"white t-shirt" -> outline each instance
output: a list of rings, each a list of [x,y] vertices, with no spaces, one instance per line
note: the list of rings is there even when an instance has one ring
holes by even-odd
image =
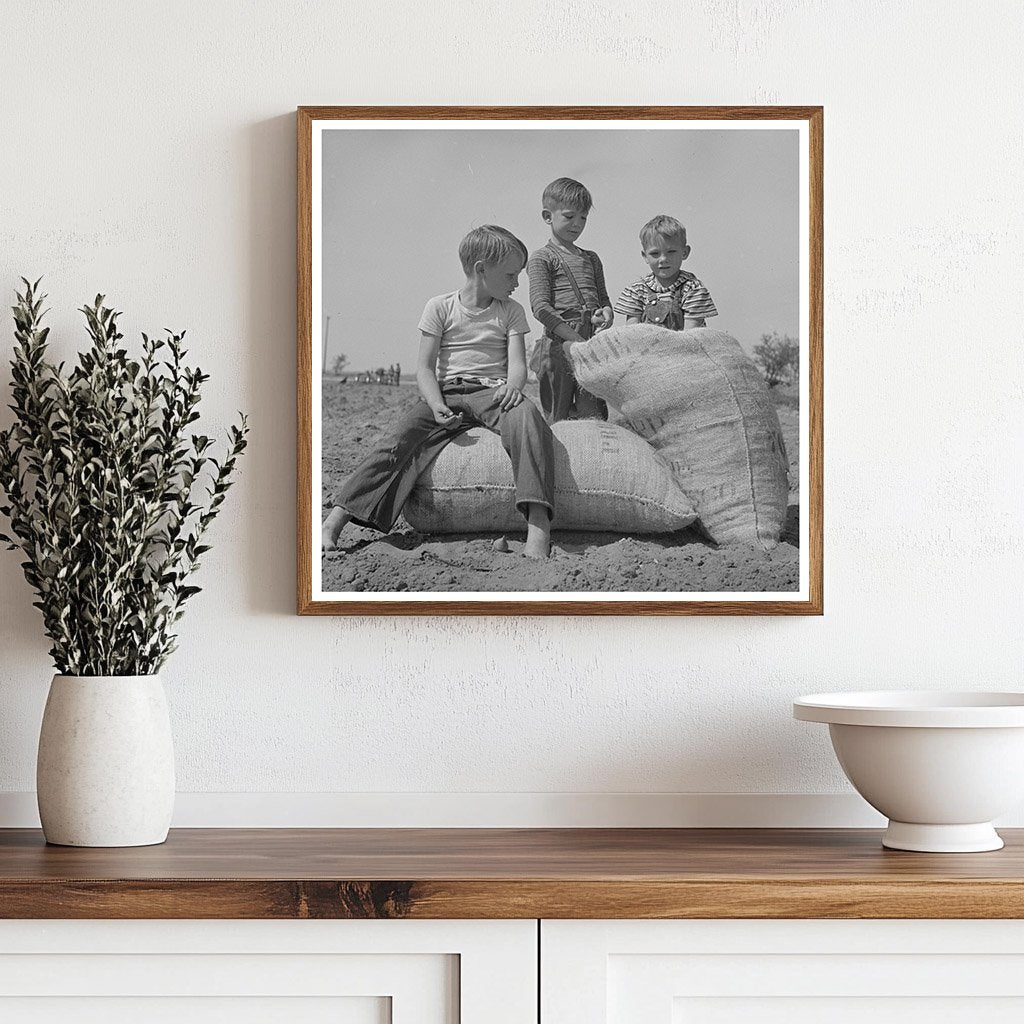
[[[508,340],[510,335],[530,333],[524,308],[517,301],[493,299],[484,310],[471,310],[464,307],[457,291],[432,298],[426,304],[418,326],[420,331],[441,337],[437,365],[437,377],[441,385],[457,377],[508,379]]]

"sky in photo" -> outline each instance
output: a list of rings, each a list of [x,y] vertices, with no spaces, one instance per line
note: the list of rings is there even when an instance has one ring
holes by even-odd
[[[600,255],[613,304],[622,288],[648,271],[640,256],[639,227],[661,212],[685,223],[692,252],[683,266],[707,286],[720,313],[708,323],[735,336],[748,351],[770,330],[797,337],[799,313],[799,136],[797,130],[645,130],[641,129],[547,130],[331,129],[324,131],[322,151],[323,243],[322,256],[323,336],[328,338],[327,367],[344,352],[349,372],[399,362],[412,379],[419,342],[418,320],[428,298],[458,289],[465,279],[456,253],[462,236],[477,225],[494,222],[514,232],[532,252],[550,237],[540,216],[542,189],[553,179],[564,175],[582,181],[594,196],[594,208],[579,244]],[[528,281],[525,269],[513,297],[529,311]],[[531,315],[532,339],[541,329]]]

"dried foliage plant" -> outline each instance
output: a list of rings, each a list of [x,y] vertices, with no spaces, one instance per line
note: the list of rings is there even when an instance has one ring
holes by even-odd
[[[10,534],[0,533],[11,550],[21,549],[27,558],[22,564],[26,579],[36,592],[57,672],[72,676],[155,674],[176,646],[175,626],[187,601],[201,589],[187,584],[209,546],[200,542],[223,503],[239,458],[246,448],[248,428],[245,416],[230,428],[226,455],[213,459],[211,438],[189,433],[208,375],[185,366],[184,332],[156,340],[142,334],[142,360],[134,362],[119,344],[118,313],[104,305],[103,295],[83,309],[91,342],[70,373],[46,360],[48,328],[41,328],[43,296],[25,279],[13,310],[16,329],[12,366],[14,427],[0,433],[0,482],[8,501],[0,510],[10,520]]]

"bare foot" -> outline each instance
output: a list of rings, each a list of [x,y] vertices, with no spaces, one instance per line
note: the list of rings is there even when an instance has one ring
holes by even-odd
[[[335,506],[324,521],[322,525],[322,551],[331,552],[339,550],[338,539],[343,528],[350,520],[349,514],[339,507]]]
[[[534,560],[545,561],[550,555],[550,518],[548,510],[545,506],[535,503],[529,503],[527,513],[527,537],[522,553],[524,557]]]

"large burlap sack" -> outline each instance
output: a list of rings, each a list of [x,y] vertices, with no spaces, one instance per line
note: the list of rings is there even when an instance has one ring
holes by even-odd
[[[564,421],[553,426],[556,498],[553,528],[645,534],[674,532],[690,525],[697,518],[692,505],[665,463],[641,437],[614,425],[592,421]],[[480,427],[468,430],[450,443],[421,475],[402,512],[412,528],[424,533],[442,533],[522,531],[525,520],[516,509],[511,462],[497,435]]]
[[[718,543],[755,542],[768,549],[777,543],[786,520],[788,489],[788,464],[779,421],[761,373],[732,336],[707,328],[673,331],[654,325],[640,324],[607,329],[586,342],[564,346],[581,385],[620,411],[626,426],[643,437],[665,457],[681,487],[693,501],[703,525]]]

